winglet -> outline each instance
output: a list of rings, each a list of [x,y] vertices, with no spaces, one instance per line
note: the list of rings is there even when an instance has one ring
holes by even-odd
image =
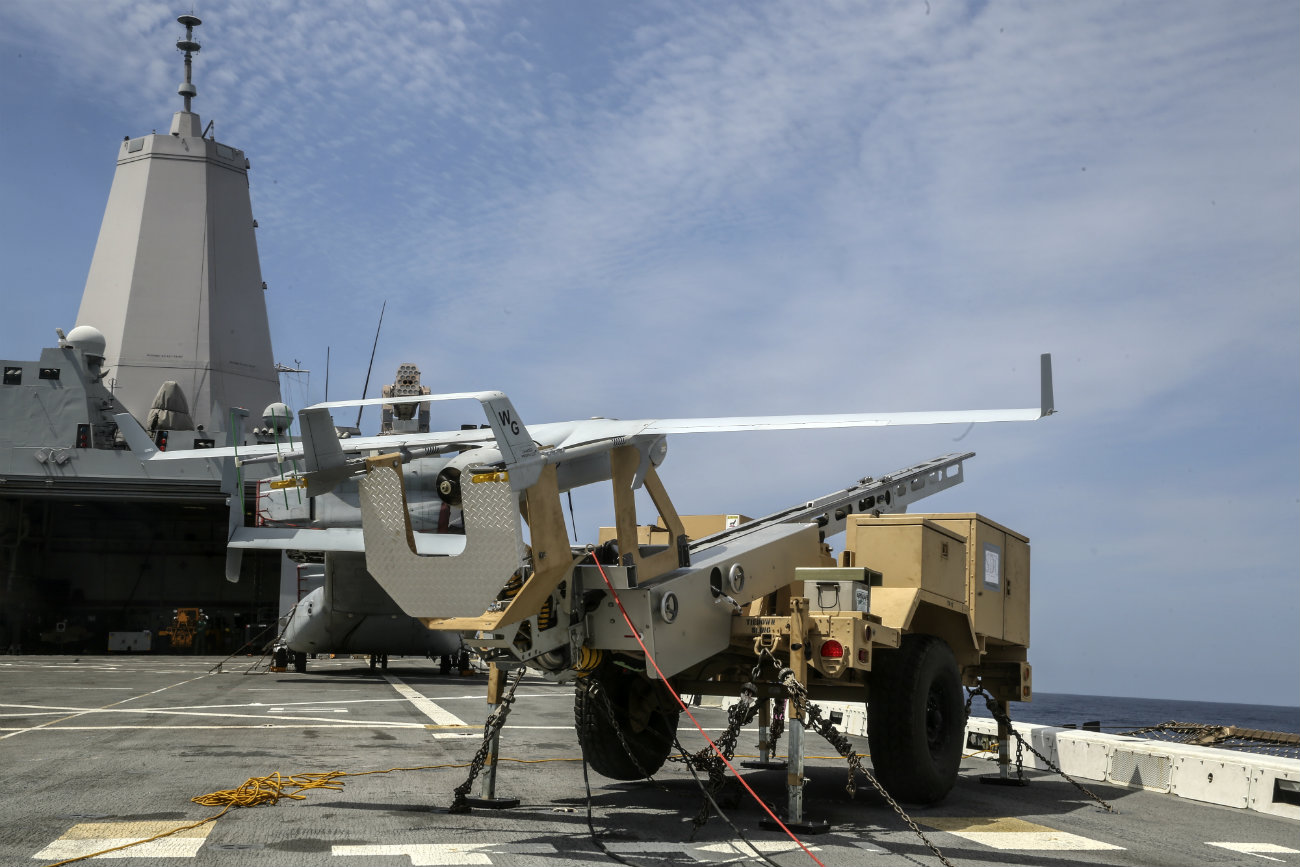
[[[352,468],[348,466],[331,415],[327,409],[310,407],[299,411],[299,417],[307,486],[304,494],[309,497],[317,496],[330,490],[339,482],[351,474]]]
[[[542,465],[538,448],[506,395],[501,392],[484,392],[476,395],[480,401],[493,431],[499,449],[511,475],[511,486],[514,491],[523,490],[537,481]]]
[[[148,461],[158,454],[158,450],[146,431],[130,413],[117,413],[114,418],[130,449],[141,462]]]
[[[1051,353],[1045,353],[1040,356],[1041,400],[1041,417],[1055,414],[1051,358]]]

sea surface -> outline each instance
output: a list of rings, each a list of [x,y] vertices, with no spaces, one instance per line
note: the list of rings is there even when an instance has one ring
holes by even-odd
[[[1117,732],[1127,731],[1171,721],[1219,726],[1231,726],[1277,732],[1300,733],[1300,707],[1221,703],[1035,692],[1031,702],[1010,704],[1010,715],[1013,721],[1060,726],[1071,725],[1080,727],[1087,722],[1099,722],[1101,731]],[[971,710],[972,716],[991,717],[980,698],[976,698]]]

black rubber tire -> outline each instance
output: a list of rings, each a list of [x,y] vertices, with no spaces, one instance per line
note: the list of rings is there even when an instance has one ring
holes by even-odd
[[[868,708],[868,739],[876,778],[895,799],[906,803],[933,804],[943,799],[955,784],[961,759],[966,717],[960,676],[954,655],[946,642],[934,636],[917,634],[904,636],[899,650],[879,652],[872,670]]]
[[[296,673],[305,673],[307,670],[307,655],[302,652],[293,652],[293,666]]]
[[[638,780],[654,774],[662,767],[672,749],[680,713],[665,711],[660,706],[653,709],[645,726],[637,731],[630,721],[629,704],[633,696],[663,688],[634,673],[617,673],[607,670],[599,677],[594,674],[577,682],[575,693],[575,720],[578,737],[589,766],[598,774],[615,780]],[[607,693],[618,730],[611,723],[601,692]],[[618,733],[620,729],[633,755],[625,749]]]

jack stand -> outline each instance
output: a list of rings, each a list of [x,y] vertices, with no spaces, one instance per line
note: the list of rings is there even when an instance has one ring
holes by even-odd
[[[759,758],[755,760],[749,760],[741,762],[741,766],[747,769],[770,770],[785,770],[788,763],[782,759],[772,759],[771,754],[772,746],[770,736],[772,710],[771,699],[764,697],[759,700]]]
[[[496,798],[496,775],[498,764],[500,730],[492,735],[487,756],[478,783],[478,795],[465,798],[465,803],[471,807],[490,809],[504,809],[518,806],[521,800],[517,798]],[[505,681],[504,672],[494,663],[489,671],[488,694],[489,717],[500,704]]]
[[[788,798],[786,828],[806,834],[819,834],[830,830],[830,823],[824,820],[808,820],[803,816],[804,755],[805,713],[804,696],[791,696],[787,722],[789,729],[788,742],[787,788]],[[807,685],[806,641],[806,615],[809,605],[807,598],[799,597],[790,599],[790,668],[799,684]],[[760,820],[760,828],[779,831],[779,825],[767,816]]]
[[[999,750],[998,763],[999,771],[997,775],[985,775],[980,777],[981,783],[993,785],[1015,787],[1023,787],[1029,785],[1029,780],[1021,775],[1013,777],[1010,773],[1010,741],[1012,737],[1009,719],[1004,712],[998,722],[998,738]]]

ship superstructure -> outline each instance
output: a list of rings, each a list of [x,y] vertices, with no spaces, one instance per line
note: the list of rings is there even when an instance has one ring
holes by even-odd
[[[243,406],[255,413],[246,424],[258,422],[261,409],[281,399],[272,351],[248,185],[249,162],[243,151],[205,136],[200,116],[190,110],[197,90],[192,81],[192,55],[200,50],[193,31],[200,19],[186,14],[179,19],[187,31],[176,45],[185,54],[185,80],[178,89],[185,106],[173,116],[169,133],[127,138],[119,147],[117,166],[76,323],[97,328],[106,338],[105,364],[108,386],[129,412],[144,422],[163,381],[175,381],[188,402],[193,422],[209,431],[226,431],[230,406]]]
[[[183,34],[176,46],[185,54],[184,107],[173,116],[170,132],[125,139],[118,148],[117,168],[75,326],[35,360],[4,360],[0,390],[0,649],[104,649],[112,632],[154,635],[173,622],[177,608],[203,607],[208,627],[192,646],[197,652],[234,648],[251,635],[253,624],[274,623],[285,578],[280,556],[266,551],[245,560],[239,583],[226,582],[227,501],[218,464],[208,461],[182,462],[169,468],[143,467],[121,436],[113,416],[126,410],[146,426],[159,447],[171,450],[253,443],[264,430],[264,410],[281,398],[273,359],[243,151],[205,136],[200,117],[192,111],[196,16],[182,15]],[[258,469],[249,467],[242,479],[252,503]]]

